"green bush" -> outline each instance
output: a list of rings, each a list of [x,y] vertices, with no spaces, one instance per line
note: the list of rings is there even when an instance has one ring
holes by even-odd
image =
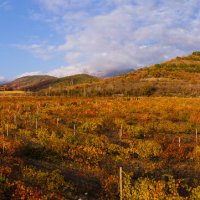
[[[193,52],[192,55],[199,56],[200,56],[200,51],[195,51],[197,52]]]
[[[33,184],[35,184],[39,186],[44,189],[48,189],[49,191],[53,191],[57,192],[62,191],[67,189],[71,189],[73,188],[71,184],[66,182],[61,174],[59,170],[55,170],[51,172],[47,172],[39,170],[37,170],[34,168],[27,168],[27,167],[22,170],[23,178],[24,176],[25,180]]]
[[[132,184],[131,180],[131,176],[126,174],[124,174],[123,185],[123,199],[126,200],[144,200],[149,199],[147,200],[156,199],[162,200],[181,199],[188,199],[187,197],[185,198],[179,195],[179,188],[181,187],[181,183],[178,179],[177,182],[172,176],[168,175],[165,176],[165,180],[157,180],[146,178],[140,178]],[[193,190],[192,197],[191,199],[199,199],[200,195],[200,188],[195,188],[197,189]],[[187,193],[190,189],[186,187]]]
[[[131,139],[135,139],[133,138],[140,139],[144,139],[144,128],[140,126],[136,126],[128,125],[124,128],[126,128],[126,131]]]
[[[144,141],[139,141],[137,147],[137,152],[135,153],[138,153],[139,157],[144,158],[148,158],[155,157],[160,156],[158,155],[162,152],[162,148],[160,144],[152,140],[145,140],[147,141],[142,140]]]
[[[194,200],[199,200],[200,198],[200,186],[197,187],[192,190],[191,199]]]

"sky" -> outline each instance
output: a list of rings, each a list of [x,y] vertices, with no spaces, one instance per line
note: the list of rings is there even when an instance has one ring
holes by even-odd
[[[135,69],[153,64],[159,63],[172,58],[189,54],[194,51],[200,50],[200,0],[104,0],[0,0],[0,81],[6,79],[13,79],[17,77],[28,75],[46,74],[59,77],[75,74],[83,73],[87,73],[98,76],[103,76],[111,73],[115,71],[125,71],[131,69]]]

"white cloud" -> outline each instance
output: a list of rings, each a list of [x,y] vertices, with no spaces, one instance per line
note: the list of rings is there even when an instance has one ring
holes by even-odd
[[[26,72],[16,77],[19,78],[27,76],[31,76],[44,74],[40,71],[35,71],[37,72]]]
[[[52,0],[54,1],[48,0],[39,0],[40,3],[47,9],[51,11],[55,11],[63,6],[64,3],[65,5],[65,0]]]
[[[102,6],[101,5],[107,6],[109,4],[105,2],[109,2],[110,0],[106,0],[100,1],[99,2],[95,0],[60,0],[52,0],[54,1],[46,0],[37,0],[47,11],[61,14],[61,12],[72,11],[70,10],[80,11],[82,9],[87,8],[92,5],[93,6],[92,10],[93,8],[94,10],[94,5]],[[110,1],[112,2],[113,0]]]
[[[11,3],[8,1],[3,1],[1,2],[0,3],[0,10],[8,11],[12,9]]]
[[[34,55],[35,57],[40,58],[44,60],[48,60],[51,59],[56,51],[56,47],[52,45],[40,44],[32,44],[28,45],[13,45],[18,48],[26,51]]]
[[[49,48],[52,45],[36,46],[27,49],[44,58],[52,54],[52,51],[59,51],[65,53],[66,67],[62,67],[50,72],[59,76],[86,71],[93,73],[111,72],[113,70],[119,70],[123,69],[136,68],[160,62],[174,57],[183,55],[199,49],[200,39],[200,0],[184,0],[180,1],[168,0],[169,1],[161,0],[160,1],[154,0],[149,1],[143,0],[104,0],[100,1],[88,0],[56,0],[52,1],[44,0],[39,1],[48,14],[46,15],[47,19],[45,19],[47,23],[52,23],[49,25],[65,37],[65,43],[58,46]]]
[[[85,69],[84,68],[84,67],[80,65],[75,65],[77,66],[73,66],[61,67],[57,69],[51,71],[47,73],[48,75],[57,77],[61,77],[68,76],[76,74],[88,73],[89,72]]]
[[[2,76],[0,76],[0,82],[2,82],[6,81],[6,78]]]

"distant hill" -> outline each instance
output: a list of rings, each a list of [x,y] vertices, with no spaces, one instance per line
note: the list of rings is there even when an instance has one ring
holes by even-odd
[[[53,90],[51,94],[59,95],[59,94],[80,96],[84,95],[89,96],[111,96],[115,95],[124,96],[200,96],[200,52],[193,52],[191,55],[183,57],[178,57],[169,61],[140,69],[121,75],[110,78],[101,79],[97,82],[79,85],[69,85],[62,90],[61,88],[58,90]]]
[[[44,75],[35,75],[33,76],[27,76],[19,78],[11,82],[6,84],[7,87],[13,90],[29,90],[34,91],[45,87],[52,83],[53,83],[58,79],[55,77]]]
[[[109,72],[108,72],[100,77],[104,78],[108,78],[111,77],[109,78],[121,75],[128,73],[132,71],[134,71],[134,69],[129,69],[123,70],[124,69],[120,70],[113,70]]]
[[[69,87],[77,87],[75,86],[79,85],[79,87],[85,87],[85,84],[90,84],[99,82],[102,79],[86,74],[76,74],[78,75],[74,75],[61,78],[57,79],[52,85],[51,83],[47,89],[47,87],[41,90],[40,89],[40,93],[47,93],[51,92],[51,94],[54,94],[59,95],[63,93],[67,93]]]
[[[8,81],[0,81],[0,85],[4,84]]]
[[[28,90],[37,92],[41,95],[45,94],[56,95],[81,96],[183,96],[187,97],[194,96],[200,96],[200,52],[193,52],[191,55],[180,57],[158,64],[143,68],[120,75],[108,78],[99,78],[85,74],[81,74],[60,78],[49,76],[29,76],[20,78],[7,84],[6,87],[15,90]],[[1,88],[4,90],[5,86]]]
[[[91,83],[99,81],[99,78],[86,74],[76,74],[78,75],[74,75],[61,78],[57,79],[55,83],[52,86],[53,88],[62,87],[74,85],[86,83]]]
[[[85,74],[77,74],[79,75],[67,76],[69,77],[58,78],[50,76],[45,75],[35,76],[27,76],[19,78],[9,83],[5,84],[4,84],[0,87],[5,88],[11,90],[17,90],[36,91],[45,91],[45,92],[50,90],[54,91],[55,90],[64,89],[69,86],[86,83],[90,83],[99,81],[99,78]]]

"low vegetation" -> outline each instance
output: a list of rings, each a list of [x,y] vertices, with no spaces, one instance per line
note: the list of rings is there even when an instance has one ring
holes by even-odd
[[[39,97],[28,96],[24,97],[0,97],[0,128],[1,132],[0,139],[0,195],[2,199],[119,199],[119,167],[123,168],[123,199],[198,199],[200,195],[200,173],[199,169],[200,147],[198,132],[200,128],[199,107],[199,98],[157,97],[116,97],[86,98],[50,97]]]
[[[108,199],[117,200],[121,196],[123,200],[164,199],[179,199],[183,200],[200,199],[200,140],[199,136],[200,128],[200,109],[199,105],[200,87],[200,52],[195,52],[187,57],[178,57],[170,61],[134,71],[117,77],[101,79],[84,74],[59,79],[54,77],[45,76],[21,78],[11,84],[1,86],[0,101],[0,196],[2,200],[14,199],[61,200],[67,199],[100,200]],[[14,91],[7,91],[6,87],[13,87]],[[119,169],[123,170],[119,175]]]

